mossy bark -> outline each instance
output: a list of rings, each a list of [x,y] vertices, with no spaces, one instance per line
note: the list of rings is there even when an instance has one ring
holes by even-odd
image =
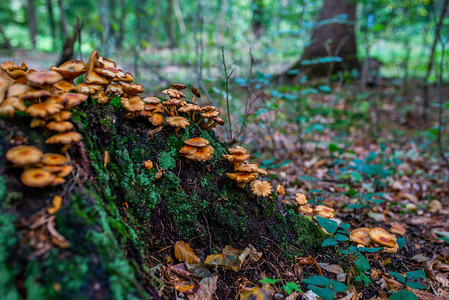
[[[83,136],[83,142],[72,146],[69,153],[75,170],[66,184],[53,188],[26,188],[20,181],[20,169],[12,166],[4,159],[4,153],[13,146],[12,142],[27,138],[26,144],[35,145],[49,153],[57,149],[44,144],[45,134],[41,129],[28,129],[30,118],[20,115],[13,121],[0,119],[0,262],[0,293],[8,299],[136,299],[159,298],[157,291],[162,285],[158,268],[172,252],[170,245],[179,240],[188,241],[202,258],[227,245],[240,249],[250,244],[261,250],[276,246],[283,262],[316,251],[323,235],[315,225],[292,210],[283,211],[274,192],[270,197],[255,198],[248,188],[240,189],[224,175],[232,169],[232,165],[221,158],[227,147],[213,133],[200,130],[195,124],[180,132],[181,140],[175,136],[172,129],[167,127],[156,133],[151,133],[152,126],[143,118],[126,119],[117,99],[105,107],[89,103],[75,109],[72,119]],[[47,230],[30,229],[30,220],[49,206],[54,195],[63,195],[63,206],[56,214],[56,228],[70,243],[70,247],[62,249],[53,244]],[[205,137],[215,149],[214,157],[206,163],[188,162],[177,154],[185,139],[197,136]],[[42,235],[43,242],[52,244],[51,248],[43,252],[30,240],[37,233]],[[147,170],[142,163],[149,159],[153,160],[154,165],[166,171],[160,179],[154,179],[157,169]],[[103,158],[106,150],[111,160],[105,165]]]

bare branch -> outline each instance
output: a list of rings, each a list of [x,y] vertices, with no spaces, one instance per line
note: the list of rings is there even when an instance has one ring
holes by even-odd
[[[222,61],[224,69],[225,78],[226,100],[227,109],[228,119],[230,140],[232,140],[232,124],[230,116],[229,97],[229,79],[232,75],[233,73],[233,69],[228,75],[227,71],[227,67],[225,59],[224,51],[224,47],[221,48],[222,56]]]

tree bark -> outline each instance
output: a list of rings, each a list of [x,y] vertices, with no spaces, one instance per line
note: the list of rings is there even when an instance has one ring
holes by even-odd
[[[360,67],[359,61],[357,57],[356,38],[354,30],[356,19],[356,2],[353,0],[325,0],[322,7],[317,24],[312,34],[311,43],[304,51],[302,57],[289,69],[300,69],[305,70],[307,74],[315,77],[328,75],[330,69],[332,74],[344,69],[349,70]],[[340,57],[342,61],[324,62],[318,60],[325,57]]]
[[[33,50],[37,49],[36,48],[37,25],[36,16],[35,1],[33,0],[28,0],[27,9],[27,15],[28,27],[31,39],[32,45]]]
[[[65,12],[62,0],[58,0],[58,5],[60,12],[61,34],[62,32],[63,39],[66,39],[68,36],[67,21]]]
[[[439,18],[436,25],[435,30],[434,40],[432,44],[430,55],[427,67],[427,71],[425,76],[424,91],[423,90],[422,116],[424,120],[428,120],[429,100],[429,79],[434,63],[434,56],[441,29],[443,23],[444,17],[448,8],[449,0],[445,0],[443,4]]]
[[[53,49],[56,49],[56,24],[54,15],[53,10],[53,5],[52,0],[47,0],[47,6],[48,20],[52,38],[52,45]]]

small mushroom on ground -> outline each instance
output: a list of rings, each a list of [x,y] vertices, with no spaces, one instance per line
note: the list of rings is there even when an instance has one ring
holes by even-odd
[[[384,229],[379,227],[375,227],[375,228],[370,229],[369,233],[368,233],[371,240],[375,243],[382,246],[390,248],[394,248],[397,243],[397,240],[395,235],[390,233]]]
[[[134,96],[134,97],[127,99],[129,98],[121,98],[121,102],[123,106],[127,111],[134,112],[140,111],[144,110],[145,104],[145,103],[141,98],[140,96]]]
[[[197,148],[197,150],[195,153],[187,155],[185,155],[185,157],[191,160],[205,162],[209,160],[213,157],[214,152],[214,148],[212,146],[208,145],[208,146]]]
[[[295,196],[295,201],[298,205],[302,206],[308,203],[308,201],[305,195],[301,193],[296,193]]]
[[[42,163],[48,165],[63,165],[67,163],[67,157],[63,155],[55,153],[47,153],[43,155]]]
[[[148,160],[144,162],[144,165],[146,169],[151,170],[153,167],[153,163],[149,158]]]
[[[315,207],[315,213],[319,216],[325,218],[332,218],[335,216],[334,213],[334,209],[328,207],[323,205],[319,205]]]
[[[157,126],[161,125],[163,123],[164,119],[162,114],[158,113],[152,113],[152,115],[148,118],[152,125]]]
[[[6,159],[15,164],[21,166],[34,164],[38,163],[42,160],[43,156],[43,152],[35,146],[22,145],[12,148],[6,152]]]
[[[255,180],[257,178],[257,174],[256,172],[252,173],[246,173],[241,172],[237,173],[226,173],[226,174],[231,180],[236,181],[238,186],[242,188],[244,188],[246,184],[251,182]]]
[[[259,196],[265,197],[271,194],[272,190],[272,188],[271,184],[267,181],[254,180],[251,184],[251,189],[254,195]]]
[[[190,123],[186,118],[179,116],[171,116],[166,118],[167,123],[171,126],[176,128],[175,131],[175,135],[179,138],[178,133],[181,128],[185,128],[189,126],[190,124]]]
[[[277,194],[281,195],[285,195],[285,190],[283,186],[279,184],[277,185],[275,190]]]
[[[204,147],[208,145],[209,145],[209,141],[203,138],[199,137],[195,137],[184,141],[185,144],[190,146],[199,147]]]
[[[49,172],[39,168],[29,168],[24,171],[21,176],[21,180],[24,185],[31,187],[42,187],[46,186],[51,185],[56,177],[57,176],[55,176]]]
[[[364,246],[365,247],[366,247],[370,246],[371,242],[369,235],[370,228],[365,227],[362,227],[352,230],[349,236],[350,241],[351,241]]]
[[[179,152],[182,155],[191,160],[204,162],[210,160],[213,156],[214,152],[214,148],[209,145],[209,141],[203,138],[198,137],[196,138],[192,138],[184,141],[185,145],[181,149]]]

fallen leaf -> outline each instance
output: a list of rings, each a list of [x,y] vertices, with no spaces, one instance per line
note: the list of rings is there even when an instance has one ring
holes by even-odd
[[[240,300],[270,300],[276,291],[271,287],[268,285],[264,285],[261,289],[257,286],[249,290],[241,292],[240,296]]]
[[[414,255],[411,259],[416,261],[419,262],[423,262],[428,260],[430,259],[426,257],[422,254],[416,254],[418,255]]]
[[[205,265],[201,264],[189,264],[187,263],[185,264],[188,271],[194,276],[198,278],[204,278],[212,276],[209,270]]]
[[[199,290],[200,286],[191,281],[183,281],[175,283],[175,286],[176,290],[187,295],[193,294],[197,292]]]
[[[320,267],[328,272],[335,274],[339,274],[344,273],[343,269],[338,265],[332,264],[334,265],[330,265],[327,263],[319,263],[319,265]]]
[[[397,222],[392,222],[391,225],[390,231],[393,233],[398,233],[396,234],[404,235],[406,232],[406,228],[405,224]]]
[[[56,229],[55,227],[54,216],[48,220],[47,224],[47,228],[51,236],[51,239],[52,243],[61,248],[67,248],[71,245],[70,244],[65,237],[60,234]]]
[[[223,250],[221,254],[207,256],[205,264],[209,266],[214,266],[223,267],[236,272],[239,271],[244,260],[249,253],[250,252],[249,248],[245,248],[246,256],[244,251],[235,249],[228,245]],[[240,257],[243,253],[244,257]]]
[[[175,258],[182,262],[186,262],[190,264],[200,264],[201,262],[200,258],[198,257],[190,246],[190,245],[182,241],[175,242],[174,249]]]
[[[441,209],[442,211],[443,207],[440,201],[436,200],[432,200],[429,204],[429,212],[434,213],[438,213]]]
[[[213,275],[213,276],[202,279],[199,284],[199,289],[193,294],[187,295],[188,300],[209,300],[213,299],[213,296],[217,288],[217,285],[218,275]]]
[[[381,213],[368,212],[370,213],[366,214],[371,218],[377,221],[384,222],[386,222],[386,220],[385,216]]]
[[[262,252],[258,252],[253,245],[249,244],[248,248],[250,249],[249,258],[251,261],[256,262],[260,260],[262,256]]]

